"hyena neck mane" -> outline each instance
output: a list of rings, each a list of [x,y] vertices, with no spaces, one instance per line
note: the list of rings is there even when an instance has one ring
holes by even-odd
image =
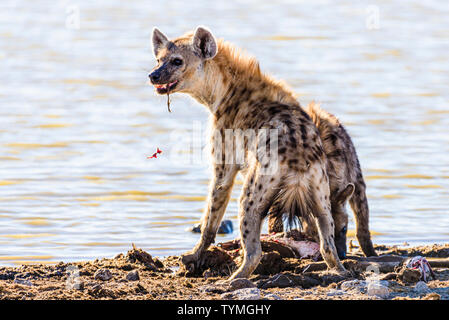
[[[191,96],[204,105],[218,118],[222,115],[231,111],[237,112],[239,108],[254,107],[261,103],[277,103],[293,105],[299,105],[294,94],[283,82],[275,80],[270,76],[261,72],[258,61],[230,43],[220,39],[217,42],[218,51],[216,55],[213,59],[205,61],[203,78],[193,92],[190,92]]]

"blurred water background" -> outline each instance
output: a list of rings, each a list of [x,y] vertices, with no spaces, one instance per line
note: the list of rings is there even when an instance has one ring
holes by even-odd
[[[200,220],[207,193],[209,174],[207,162],[197,155],[207,139],[194,143],[192,137],[204,135],[208,115],[204,108],[183,95],[172,95],[172,113],[167,113],[166,98],[156,96],[147,82],[147,75],[155,63],[151,50],[150,37],[153,26],[157,26],[170,37],[175,37],[201,24],[210,27],[216,36],[232,41],[257,57],[263,70],[287,81],[298,94],[303,105],[313,100],[319,101],[325,109],[339,116],[353,137],[367,182],[374,242],[389,244],[447,243],[449,236],[449,18],[449,3],[442,1],[370,1],[366,3],[348,1],[293,1],[120,1],[116,0],[80,1],[21,1],[3,0],[0,4],[0,265],[40,262],[47,263],[113,256],[130,248],[132,242],[157,256],[183,253],[192,248],[199,236],[184,230]],[[234,222],[234,234],[216,237],[218,241],[238,237],[237,200],[241,185],[237,184],[225,216]],[[164,151],[157,159],[146,160],[158,147]],[[350,229],[354,228],[352,215]]]

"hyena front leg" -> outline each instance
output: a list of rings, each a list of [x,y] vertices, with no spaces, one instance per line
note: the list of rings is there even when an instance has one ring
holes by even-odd
[[[233,274],[229,280],[240,278],[246,278],[250,276],[259,263],[262,253],[260,238],[262,220],[268,211],[278,191],[279,178],[272,175],[262,175],[257,168],[253,168],[253,170],[249,170],[242,191],[240,199],[239,215],[242,247],[244,251],[244,260],[238,270]]]
[[[214,177],[210,185],[208,203],[202,219],[201,234],[200,240],[193,249],[191,253],[184,254],[182,257],[182,262],[191,272],[200,266],[202,262],[201,259],[202,253],[214,242],[216,234],[230,198],[234,181],[239,168],[237,165],[217,164],[214,167]]]

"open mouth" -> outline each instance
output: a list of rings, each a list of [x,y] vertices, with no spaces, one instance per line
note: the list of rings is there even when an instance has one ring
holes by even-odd
[[[154,84],[154,85],[156,89],[159,94],[164,94],[168,93],[174,89],[177,85],[178,83],[177,79],[176,81],[170,83],[164,84]]]

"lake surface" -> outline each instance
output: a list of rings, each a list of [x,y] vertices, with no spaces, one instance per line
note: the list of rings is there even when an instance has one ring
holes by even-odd
[[[238,1],[190,1],[188,7],[182,1],[20,1],[2,0],[0,8],[0,266],[35,262],[48,263],[113,256],[130,249],[132,243],[160,257],[191,250],[199,236],[185,230],[200,220],[207,193],[209,174],[207,159],[200,154],[207,141],[205,137],[208,114],[204,108],[183,95],[172,95],[171,113],[167,112],[166,97],[157,97],[147,82],[147,75],[155,63],[151,52],[150,37],[153,26],[157,26],[170,37],[175,37],[202,24],[210,27],[216,36],[232,41],[257,57],[263,70],[287,81],[298,95],[303,106],[316,99],[327,110],[337,115],[346,126],[356,146],[367,183],[374,242],[389,244],[416,244],[448,242],[449,232],[449,4],[441,1],[370,1],[369,5],[340,0],[337,7],[333,1]],[[226,214],[237,231],[237,200],[241,185],[237,183]],[[156,159],[147,159],[158,147],[164,152]],[[238,231],[230,235],[217,237],[218,242],[237,237]],[[355,227],[351,216],[350,230]]]

